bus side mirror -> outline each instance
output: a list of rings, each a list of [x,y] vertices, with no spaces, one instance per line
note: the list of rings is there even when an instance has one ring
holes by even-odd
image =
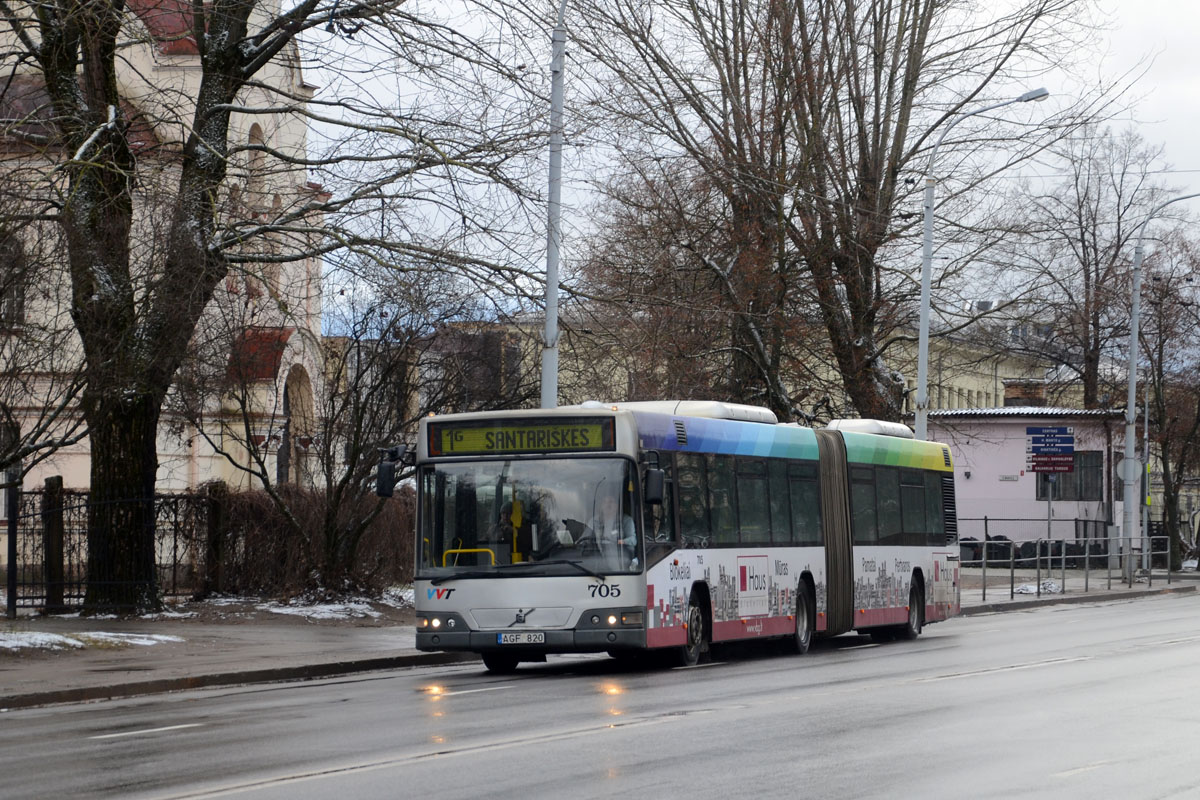
[[[643,494],[646,504],[661,505],[664,499],[664,491],[665,477],[663,469],[653,468],[648,468],[645,473],[644,482],[644,490]]]
[[[381,460],[378,465],[377,472],[377,481],[375,493],[380,497],[390,497],[394,495],[395,478],[397,463],[393,461]]]
[[[380,449],[380,460],[377,470],[376,494],[380,497],[393,497],[396,480],[397,468],[401,465],[413,465],[415,461],[415,454],[405,444],[384,449]]]

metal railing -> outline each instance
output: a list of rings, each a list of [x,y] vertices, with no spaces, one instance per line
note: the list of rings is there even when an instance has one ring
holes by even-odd
[[[1082,539],[1036,539],[1020,541],[994,537],[984,540],[960,539],[960,566],[965,567],[979,567],[981,571],[983,600],[987,598],[989,568],[1008,573],[1010,600],[1016,596],[1016,570],[1034,570],[1038,597],[1042,592],[1042,574],[1051,580],[1056,572],[1060,575],[1062,591],[1066,591],[1067,570],[1082,572],[1085,592],[1089,591],[1092,571],[1103,571],[1107,587],[1111,590],[1115,572],[1119,583],[1130,586],[1143,579],[1152,587],[1154,566],[1165,567],[1167,584],[1172,582],[1170,537],[1150,535],[1128,539],[1119,536]]]

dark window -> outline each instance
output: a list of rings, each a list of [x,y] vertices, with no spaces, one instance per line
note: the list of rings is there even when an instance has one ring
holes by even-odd
[[[714,546],[737,544],[738,538],[735,502],[735,485],[732,458],[728,456],[716,455],[706,455],[710,519],[712,536],[711,541]]]
[[[1099,451],[1079,451],[1074,453],[1073,472],[1038,474],[1036,500],[1046,500],[1048,496],[1047,489],[1051,482],[1049,476],[1055,474],[1053,499],[1073,501],[1101,500],[1103,495],[1103,453]]]
[[[928,533],[927,522],[926,484],[922,473],[915,470],[902,470],[900,474],[900,486],[903,523],[906,544],[924,544]]]
[[[777,459],[773,459],[768,462],[772,538],[775,543],[788,543],[793,541],[793,532],[789,499],[788,462]]]
[[[874,544],[878,542],[876,519],[875,487],[873,470],[869,467],[852,467],[850,471],[851,485],[851,508],[853,524],[853,536],[855,544]]]
[[[676,545],[673,505],[674,486],[671,463],[663,458],[662,465],[664,476],[664,495],[662,504],[644,504],[643,522],[646,542],[647,566],[654,564],[670,552]]]
[[[877,467],[875,471],[876,485],[877,516],[878,537],[879,543],[893,545],[901,543],[902,521],[900,499],[899,472],[894,468],[886,467]]]
[[[770,534],[766,463],[760,460],[740,459],[736,462],[737,477],[738,523],[741,542],[745,544],[769,544],[771,540]]]
[[[798,544],[811,545],[818,545],[822,543],[820,504],[816,464],[797,464],[793,463],[789,467],[790,499],[792,512],[791,517],[795,540]]]
[[[688,547],[706,546],[710,539],[706,493],[705,467],[703,458],[699,455],[679,453],[676,458],[680,532],[683,546]]]
[[[925,487],[926,517],[928,523],[927,542],[930,546],[941,546],[945,544],[945,522],[943,512],[942,475],[933,471],[924,473]]]

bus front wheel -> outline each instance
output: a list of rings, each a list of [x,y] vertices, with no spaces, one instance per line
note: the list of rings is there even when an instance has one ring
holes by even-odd
[[[704,614],[696,597],[693,595],[689,603],[686,627],[686,643],[678,649],[678,660],[680,666],[696,666],[707,651],[707,642],[705,633]]]
[[[482,654],[483,663],[489,672],[499,674],[506,674],[514,672],[518,666],[519,660],[516,656],[508,653],[486,652]]]

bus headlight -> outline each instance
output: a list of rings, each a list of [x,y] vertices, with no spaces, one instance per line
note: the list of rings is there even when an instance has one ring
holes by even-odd
[[[608,625],[613,626],[617,624],[618,619],[616,615],[609,615],[607,619]]]
[[[621,614],[621,623],[624,625],[628,625],[641,626],[643,623],[643,612],[639,611],[637,612],[625,612]]]

